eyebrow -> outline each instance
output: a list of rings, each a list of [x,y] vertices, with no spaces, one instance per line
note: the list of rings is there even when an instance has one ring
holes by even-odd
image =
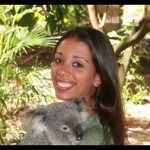
[[[63,55],[62,54],[62,52],[57,52],[57,50],[55,54]]]
[[[75,56],[72,57],[74,58],[78,58],[83,60],[87,62],[89,61],[81,57],[75,55]],[[55,55],[58,54],[59,55],[63,55],[63,53],[61,52],[56,52]]]
[[[81,57],[77,56],[73,56],[73,58],[78,58],[83,60],[87,62],[89,61]]]

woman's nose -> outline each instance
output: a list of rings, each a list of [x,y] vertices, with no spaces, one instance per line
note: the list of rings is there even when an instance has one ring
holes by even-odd
[[[57,71],[57,74],[63,76],[68,76],[72,73],[71,72],[69,65],[66,64],[62,64]]]

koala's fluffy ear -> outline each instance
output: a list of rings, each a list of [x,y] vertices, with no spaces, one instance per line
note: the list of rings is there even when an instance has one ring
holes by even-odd
[[[74,98],[70,100],[70,102],[75,104],[77,107],[77,109],[81,115],[83,121],[87,120],[86,119],[89,115],[87,111],[86,105],[86,101],[84,97],[76,97],[78,98]]]
[[[39,108],[37,109],[35,109],[27,111],[25,115],[26,121],[25,120],[25,125],[24,125],[26,130],[29,129],[33,129],[38,133],[36,134],[43,132],[46,128],[45,124],[46,114],[46,110]]]

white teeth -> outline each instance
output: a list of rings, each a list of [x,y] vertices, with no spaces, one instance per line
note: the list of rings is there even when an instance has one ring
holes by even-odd
[[[57,84],[58,86],[66,88],[67,87],[71,87],[72,85],[72,84],[65,82],[58,82]]]

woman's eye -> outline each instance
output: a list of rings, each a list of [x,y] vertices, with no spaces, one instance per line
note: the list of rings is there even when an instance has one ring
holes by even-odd
[[[76,62],[72,65],[79,68],[82,68],[84,66],[80,63]]]
[[[57,65],[58,64],[62,63],[62,60],[58,58],[55,58],[54,61]]]

